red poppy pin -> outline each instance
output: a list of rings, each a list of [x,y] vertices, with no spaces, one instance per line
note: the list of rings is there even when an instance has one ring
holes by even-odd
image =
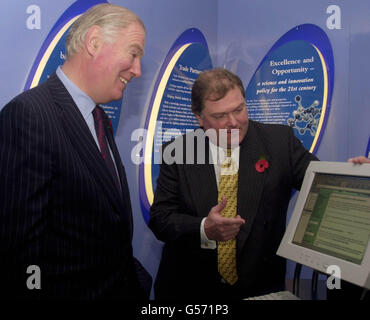
[[[264,156],[261,156],[257,163],[256,163],[255,167],[257,172],[262,173],[269,167],[269,163],[268,162]]]

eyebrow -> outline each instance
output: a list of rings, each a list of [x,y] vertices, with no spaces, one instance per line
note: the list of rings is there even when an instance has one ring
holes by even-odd
[[[232,112],[238,109],[238,108],[246,106],[246,104],[244,100],[242,103],[241,103],[230,112]],[[215,116],[226,114],[227,114],[227,112],[220,112],[218,113],[214,113],[210,115]]]
[[[144,55],[144,51],[142,47],[140,45],[136,44],[132,44],[131,47],[132,48],[138,51],[138,53],[142,58]]]
[[[243,102],[240,103],[234,110],[238,109],[238,108],[246,106],[246,103],[244,99]]]

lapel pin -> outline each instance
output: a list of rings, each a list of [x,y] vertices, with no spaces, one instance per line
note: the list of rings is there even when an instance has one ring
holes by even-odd
[[[262,173],[269,167],[269,163],[266,159],[265,156],[261,156],[259,160],[257,162],[255,166],[257,172]]]

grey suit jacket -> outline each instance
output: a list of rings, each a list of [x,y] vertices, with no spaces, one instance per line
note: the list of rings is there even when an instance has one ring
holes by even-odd
[[[0,119],[0,274],[7,279],[2,293],[7,297],[34,298],[69,298],[85,299],[108,298],[135,298],[138,285],[134,266],[132,250],[132,217],[130,199],[125,172],[112,134],[107,128],[106,133],[117,167],[122,188],[120,192],[116,187],[97,146],[79,110],[58,77],[54,74],[44,83],[35,88],[20,94],[1,110]],[[28,290],[26,283],[29,276],[26,272],[28,265],[38,265],[41,270],[41,290]]]
[[[285,229],[287,208],[293,188],[299,189],[309,162],[317,159],[304,148],[299,140],[295,137],[292,129],[286,126],[263,124],[250,120],[247,134],[240,147],[237,213],[246,220],[237,237],[237,266],[239,279],[237,286],[241,296],[256,295],[282,288],[285,277],[285,261],[275,254]],[[205,296],[213,297],[220,279],[217,270],[217,250],[200,249],[200,222],[217,203],[218,192],[213,164],[210,164],[206,157],[206,164],[162,164],[152,207],[149,225],[156,236],[165,243],[155,285],[156,297],[162,298]],[[257,172],[255,165],[262,156],[268,160],[269,168],[263,173]],[[208,144],[206,143],[206,155],[208,154]]]

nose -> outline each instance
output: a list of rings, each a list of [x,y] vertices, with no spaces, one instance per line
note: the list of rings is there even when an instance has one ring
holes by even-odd
[[[141,63],[139,58],[136,58],[133,63],[131,68],[131,72],[133,76],[134,77],[135,77],[139,78],[141,75]]]
[[[231,112],[228,116],[228,126],[229,128],[233,128],[237,126],[237,121],[235,117]]]

